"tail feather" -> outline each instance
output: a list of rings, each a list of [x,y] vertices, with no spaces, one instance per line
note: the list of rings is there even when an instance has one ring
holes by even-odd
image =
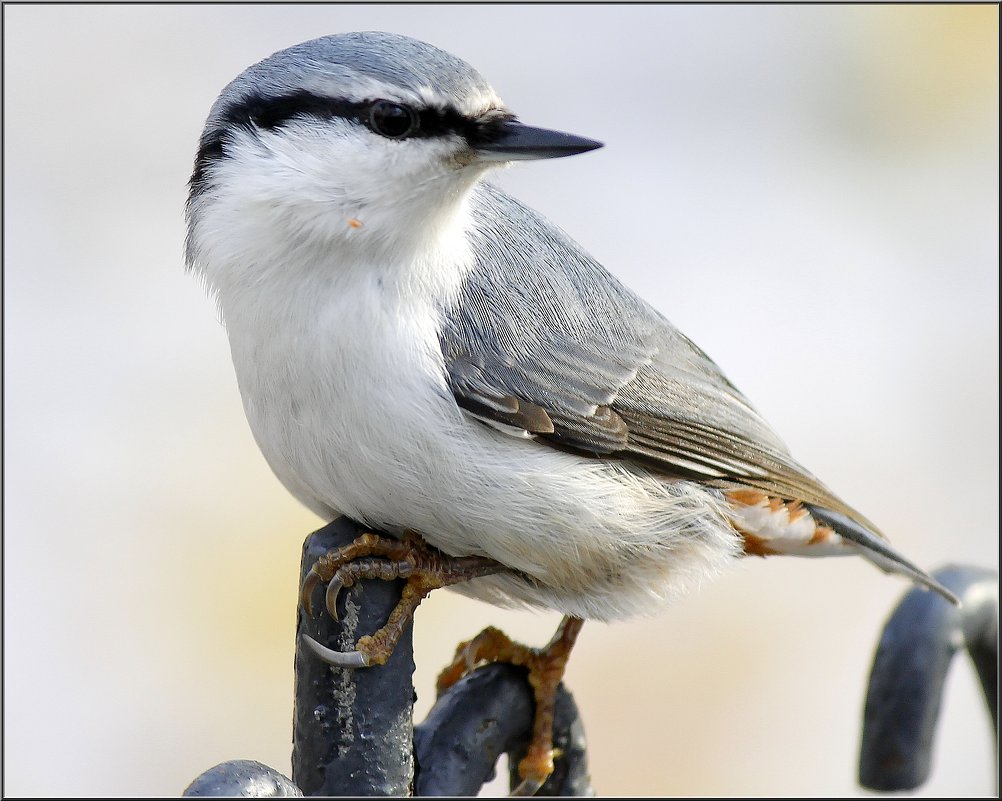
[[[830,527],[840,536],[862,547],[864,555],[881,569],[905,575],[926,588],[936,592],[955,605],[960,606],[960,601],[957,596],[891,547],[888,542],[853,520],[843,514],[811,504],[804,504],[815,521]]]

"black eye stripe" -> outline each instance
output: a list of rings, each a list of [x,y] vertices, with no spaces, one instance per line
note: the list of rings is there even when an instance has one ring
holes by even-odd
[[[200,194],[207,185],[207,170],[212,163],[227,156],[226,147],[229,132],[236,128],[272,130],[281,127],[298,118],[309,117],[325,120],[337,117],[358,122],[371,130],[371,112],[374,104],[386,99],[379,98],[358,102],[325,97],[302,90],[284,95],[267,97],[253,92],[225,109],[219,125],[203,134],[190,183],[190,198]],[[500,126],[512,119],[511,115],[501,114],[487,122],[472,120],[453,108],[412,108],[418,117],[417,130],[407,135],[406,139],[440,137],[452,134],[462,137],[473,147],[490,141],[500,133]]]
[[[358,102],[320,96],[306,91],[300,91],[281,96],[266,98],[256,94],[249,95],[240,102],[229,107],[225,114],[225,122],[230,125],[249,125],[268,130],[280,127],[295,119],[306,116],[322,119],[338,117],[358,122],[370,127],[370,116],[373,105],[385,99],[379,98]],[[475,142],[482,137],[480,125],[452,108],[425,108],[413,108],[419,121],[418,129],[407,137],[431,137],[455,134]]]

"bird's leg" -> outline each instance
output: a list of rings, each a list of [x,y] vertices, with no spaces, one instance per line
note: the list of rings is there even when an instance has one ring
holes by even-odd
[[[399,578],[407,579],[400,600],[389,616],[385,625],[373,634],[361,637],[352,652],[335,652],[306,636],[305,641],[319,657],[330,664],[342,667],[362,667],[385,664],[420,602],[434,589],[507,570],[501,564],[489,558],[476,556],[450,557],[432,548],[416,534],[408,533],[401,539],[365,533],[345,547],[332,550],[318,559],[302,584],[300,601],[307,614],[312,614],[312,596],[317,584],[327,583],[326,606],[332,617],[338,619],[337,600],[340,590],[362,579],[393,580]]]
[[[487,628],[473,639],[458,645],[454,662],[439,675],[437,686],[440,694],[482,662],[504,662],[527,668],[535,700],[535,712],[532,737],[527,752],[518,767],[522,781],[512,795],[532,795],[542,786],[554,769],[553,730],[554,705],[558,686],[563,676],[569,655],[583,624],[582,618],[564,617],[557,631],[546,647],[537,649],[514,642],[499,630],[492,627]]]

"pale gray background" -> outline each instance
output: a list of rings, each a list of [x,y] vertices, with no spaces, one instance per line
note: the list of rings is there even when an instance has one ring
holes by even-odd
[[[901,550],[930,569],[951,561],[998,566],[997,7],[350,7],[29,7],[5,7],[5,789],[9,795],[177,795],[198,772],[228,758],[254,758],[288,771],[291,730],[292,654],[299,543],[320,522],[296,504],[266,469],[244,421],[225,340],[212,304],[182,267],[183,202],[199,129],[218,90],[244,67],[285,46],[337,30],[386,29],[423,38],[476,64],[524,120],[601,139],[608,147],[583,157],[513,168],[498,180],[561,225],[710,353],[787,440],[798,458],[888,533]],[[595,787],[604,794],[862,795],[853,778],[868,663],[882,622],[907,585],[857,560],[747,560],[690,599],[647,620],[586,627],[567,675],[588,727]],[[968,665],[957,664],[949,683],[929,795],[994,794],[990,727]],[[558,621],[554,614],[512,614],[439,591],[416,616],[419,716],[431,705],[433,678],[460,639],[491,623],[540,645]]]

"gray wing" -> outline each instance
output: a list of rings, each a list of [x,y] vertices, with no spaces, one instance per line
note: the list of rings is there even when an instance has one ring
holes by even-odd
[[[459,406],[489,423],[531,433],[541,442],[587,455],[635,460],[671,477],[686,478],[721,487],[746,485],[789,500],[799,500],[840,512],[877,531],[792,459],[781,441],[707,355],[597,263],[564,233],[518,201],[485,183],[473,195],[473,245],[478,261],[457,298],[443,312],[441,343],[452,391]]]

